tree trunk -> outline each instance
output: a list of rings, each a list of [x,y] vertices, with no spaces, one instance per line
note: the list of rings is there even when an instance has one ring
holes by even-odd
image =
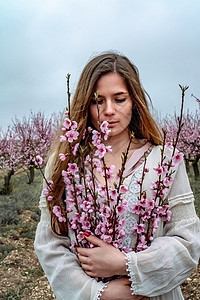
[[[195,180],[198,180],[199,178],[199,170],[198,165],[199,157],[196,157],[194,161],[192,163],[193,168],[194,172]]]
[[[185,156],[184,161],[185,159],[185,164],[187,173],[191,172],[190,171],[190,168],[189,161]]]
[[[35,168],[31,166],[30,168],[29,166],[28,180],[29,178],[28,184],[29,184],[33,183],[34,179],[34,174],[35,176],[34,170]]]
[[[12,189],[10,185],[11,176],[14,175],[14,170],[12,169],[8,171],[7,175],[4,176],[4,186],[2,190],[1,189],[1,194],[2,194],[6,195],[11,193]]]

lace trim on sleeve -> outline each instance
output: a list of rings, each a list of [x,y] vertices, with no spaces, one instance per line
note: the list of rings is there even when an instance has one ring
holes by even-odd
[[[100,288],[102,289],[99,289],[96,296],[96,300],[100,300],[100,296],[101,298],[103,291],[104,293],[104,290],[107,286],[109,282],[109,281],[105,283],[104,283],[102,287]]]
[[[126,264],[127,268],[126,270],[128,273],[129,278],[130,276],[129,281],[131,281],[131,285],[130,290],[132,291],[131,295],[135,295],[136,293],[134,282],[134,280],[133,276],[131,272],[131,264],[130,257],[128,253],[124,253],[125,255],[125,259],[127,260]]]

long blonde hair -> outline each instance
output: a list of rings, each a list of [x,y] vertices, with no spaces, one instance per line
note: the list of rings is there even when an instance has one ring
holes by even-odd
[[[161,144],[161,133],[149,110],[147,100],[145,94],[149,97],[142,87],[139,78],[138,70],[127,57],[113,52],[107,52],[95,57],[89,61],[83,70],[78,83],[73,99],[70,110],[71,118],[78,123],[79,139],[76,143],[81,141],[84,132],[86,127],[91,124],[89,113],[89,108],[90,102],[96,90],[97,82],[101,76],[113,72],[120,74],[123,78],[127,86],[130,95],[133,101],[132,119],[129,125],[131,131],[135,132],[135,137],[139,139],[146,139],[155,145]],[[53,194],[57,200],[48,202],[48,206],[51,213],[51,222],[53,231],[63,235],[67,234],[67,224],[63,222],[59,223],[56,217],[52,211],[53,206],[56,205],[65,206],[64,199],[64,192],[65,186],[62,175],[62,170],[66,170],[68,162],[74,158],[68,156],[68,158],[64,161],[59,160],[59,153],[66,153],[69,146],[67,142],[60,142],[60,136],[62,133],[60,129],[60,135],[58,132],[58,138],[52,145],[49,153],[54,153],[52,162],[50,168],[51,178],[54,183],[53,187],[54,191]]]

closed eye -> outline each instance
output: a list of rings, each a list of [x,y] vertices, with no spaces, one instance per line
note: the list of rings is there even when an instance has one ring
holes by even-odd
[[[93,104],[97,104],[101,105],[103,102],[104,101],[100,99],[96,100],[98,99],[92,99],[91,102]]]
[[[115,101],[120,103],[126,101],[126,99],[124,98],[122,99],[115,99]]]

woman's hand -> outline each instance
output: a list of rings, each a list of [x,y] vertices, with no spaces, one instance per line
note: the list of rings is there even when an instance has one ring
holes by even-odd
[[[147,299],[146,297],[137,295],[131,295],[130,284],[130,282],[128,278],[120,278],[111,281],[104,290],[100,299],[103,300],[114,300],[112,299],[119,300],[143,300]]]
[[[126,264],[125,255],[118,249],[96,237],[91,235],[88,238],[86,232],[85,236],[88,241],[97,247],[91,248],[77,248],[78,256],[80,262],[82,267],[86,274],[92,277],[100,277],[104,278],[113,276],[114,275],[127,275],[126,268]]]

